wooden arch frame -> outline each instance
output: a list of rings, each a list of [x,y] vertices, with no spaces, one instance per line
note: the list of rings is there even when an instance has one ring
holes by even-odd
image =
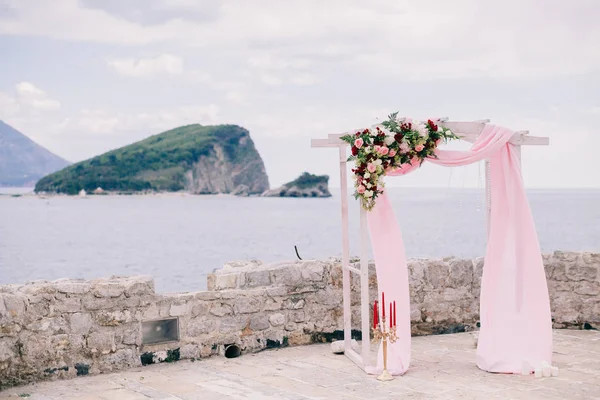
[[[364,371],[369,364],[370,340],[363,339],[370,337],[368,271],[368,245],[369,247],[367,220],[367,211],[360,206],[360,269],[351,266],[349,260],[348,190],[347,169],[347,157],[346,148],[349,144],[339,139],[343,136],[354,133],[354,131],[338,134],[329,134],[326,139],[311,139],[311,148],[338,148],[339,156],[340,172],[342,231],[342,255],[343,289],[344,341],[344,354]],[[360,275],[361,306],[361,329],[363,337],[360,355],[351,348],[351,307],[350,272]],[[491,120],[481,120],[468,122],[460,121],[450,121],[446,118],[442,118],[439,123],[453,132],[462,140],[472,143],[476,141],[486,125]],[[529,136],[529,131],[516,131],[509,142],[514,145],[520,162],[522,145],[549,145],[549,138]],[[485,160],[485,174],[487,222],[488,231],[491,206],[491,199],[489,189],[490,165],[488,160]],[[373,125],[372,129],[382,125]]]

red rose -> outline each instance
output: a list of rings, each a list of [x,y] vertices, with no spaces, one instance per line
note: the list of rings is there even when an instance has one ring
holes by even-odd
[[[394,139],[398,142],[401,142],[403,138],[403,135],[400,133],[398,133],[394,135]]]
[[[355,156],[359,155],[358,154],[358,150],[359,150],[357,147],[353,146],[351,150],[352,151],[352,155]]]

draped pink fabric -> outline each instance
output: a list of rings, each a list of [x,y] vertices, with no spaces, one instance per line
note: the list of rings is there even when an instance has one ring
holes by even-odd
[[[481,369],[492,372],[521,373],[523,366],[532,371],[544,361],[551,363],[552,347],[552,335],[550,305],[544,268],[538,238],[523,186],[518,159],[513,146],[509,142],[513,133],[509,130],[487,124],[476,143],[467,151],[437,151],[438,158],[427,161],[446,166],[461,166],[489,158],[491,173],[491,213],[487,249],[482,278],[480,304],[480,320],[481,324],[477,352],[477,364]],[[388,346],[388,370],[393,374],[403,374],[408,369],[410,362],[410,305],[407,264],[401,233],[388,197],[384,192],[377,200],[375,207],[368,214],[368,223],[376,266],[379,291],[386,292],[386,301],[397,301],[398,341]],[[419,165],[407,165],[386,175],[403,175],[416,169]],[[383,369],[382,352],[380,348],[376,367],[369,369],[368,373],[379,373]]]

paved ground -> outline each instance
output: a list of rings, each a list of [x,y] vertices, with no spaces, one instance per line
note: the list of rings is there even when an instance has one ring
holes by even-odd
[[[600,331],[554,331],[554,364],[560,368],[560,376],[552,378],[535,378],[531,376],[492,374],[481,371],[475,366],[475,352],[473,338],[470,333],[413,338],[412,366],[408,373],[390,382],[380,382],[364,373],[343,356],[331,354],[329,345],[316,345],[269,351],[233,359],[217,357],[194,362],[188,361],[137,368],[125,372],[29,385],[0,392],[0,399],[13,399],[17,396],[47,400],[146,400],[151,399],[174,400],[218,400],[237,399],[241,400],[260,399],[268,400],[333,399],[521,399],[600,399]]]

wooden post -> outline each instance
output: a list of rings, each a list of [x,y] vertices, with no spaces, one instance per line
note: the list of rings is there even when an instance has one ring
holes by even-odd
[[[369,278],[368,255],[368,239],[367,212],[360,204],[360,259],[361,271],[360,275],[361,281],[361,313],[362,351],[362,355],[363,365],[366,366],[369,364],[370,341],[369,294]]]
[[[347,186],[346,155],[346,146],[339,145],[339,152],[340,177],[341,197],[341,207],[342,237],[342,262],[343,284],[343,300],[344,322],[344,344],[345,354],[351,347],[351,285],[349,265],[349,232],[348,209],[348,190]]]

